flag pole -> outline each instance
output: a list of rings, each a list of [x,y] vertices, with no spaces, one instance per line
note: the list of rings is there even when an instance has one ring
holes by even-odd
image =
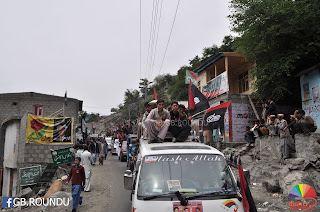
[[[191,116],[192,118],[198,115],[207,111],[207,110],[208,109],[204,110],[195,114]]]

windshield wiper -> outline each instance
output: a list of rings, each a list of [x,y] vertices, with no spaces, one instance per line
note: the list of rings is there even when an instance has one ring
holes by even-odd
[[[210,197],[214,196],[215,197],[232,198],[237,198],[238,196],[236,192],[232,191],[232,193],[229,191],[217,191],[215,192],[203,193],[199,193],[195,195],[186,197],[187,200],[190,200],[199,198],[204,197]]]
[[[169,193],[165,193],[149,196],[145,196],[144,195],[143,200],[150,200],[161,197],[170,197],[174,194],[176,193],[173,192],[167,192]]]

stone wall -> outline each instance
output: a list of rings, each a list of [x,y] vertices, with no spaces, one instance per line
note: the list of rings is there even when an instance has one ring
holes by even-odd
[[[297,134],[295,137],[295,142],[297,157],[306,158],[310,158],[311,155],[319,154],[320,157],[320,146],[317,142],[317,139],[320,139],[320,134],[316,133],[313,133],[310,135]]]

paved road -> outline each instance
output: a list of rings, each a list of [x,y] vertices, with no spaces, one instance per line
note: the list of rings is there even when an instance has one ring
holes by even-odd
[[[93,175],[91,179],[91,183],[92,187],[90,192],[82,192],[84,200],[83,205],[80,206],[77,211],[82,212],[86,211],[95,212],[100,212],[104,211],[111,212],[129,212],[131,208],[130,191],[124,189],[123,182],[123,177],[124,173],[127,168],[125,162],[120,162],[117,156],[114,156],[108,153],[108,158],[104,161],[104,165],[97,165],[93,167]]]
[[[107,211],[114,212],[112,211],[119,212],[129,212],[131,208],[130,193],[132,193],[128,190],[125,190],[123,184],[123,177],[124,173],[127,168],[126,166],[126,162],[121,162],[118,158],[118,156],[114,156],[110,154],[109,153],[107,161],[110,165],[109,170],[111,171],[108,173],[108,177],[110,180],[110,200],[108,206],[108,210],[105,211]]]

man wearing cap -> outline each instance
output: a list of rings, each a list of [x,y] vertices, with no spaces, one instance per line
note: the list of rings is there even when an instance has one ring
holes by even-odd
[[[164,139],[170,125],[170,116],[169,112],[165,109],[164,110],[165,103],[164,105],[164,100],[160,99],[157,102],[157,108],[151,110],[149,114],[146,119],[145,123],[147,130],[148,138],[150,139],[149,143],[154,143],[159,142],[161,143]]]
[[[270,118],[270,123],[266,126],[270,133],[270,135],[275,136],[273,135],[278,135],[278,127],[276,117],[275,115],[271,115],[269,116]]]

